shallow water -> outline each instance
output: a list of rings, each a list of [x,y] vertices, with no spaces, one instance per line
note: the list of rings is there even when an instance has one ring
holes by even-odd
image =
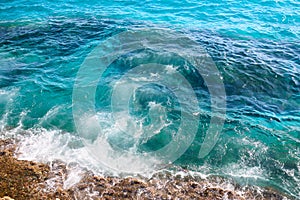
[[[174,163],[194,171],[231,178],[243,185],[267,186],[286,193],[294,197],[300,196],[300,47],[300,4],[296,1],[254,1],[246,3],[207,1],[145,1],[141,2],[129,1],[90,1],[85,3],[78,1],[61,1],[60,2],[33,1],[1,1],[0,7],[0,125],[3,137],[13,137],[22,138],[23,144],[20,149],[24,158],[45,161],[60,159],[66,162],[76,162],[99,173],[111,172],[119,174],[116,165],[123,163],[133,171],[135,166],[152,171],[155,164],[165,166],[167,160],[162,156],[150,157],[155,160],[149,166],[145,160],[147,153],[159,150],[171,142],[179,130],[185,136],[178,141],[186,141],[196,122],[198,126],[195,136],[186,150]],[[85,60],[96,47],[109,39],[127,31],[143,29],[154,30],[154,33],[165,34],[173,43],[164,46],[165,49],[176,49],[178,53],[188,54],[190,48],[181,46],[179,36],[183,35],[207,51],[217,68],[226,92],[226,116],[222,130],[212,150],[202,159],[198,155],[213,116],[210,90],[202,73],[197,73],[191,63],[186,63],[184,58],[173,53],[146,48],[125,53],[109,65],[98,82],[95,97],[95,117],[76,116],[83,120],[82,128],[88,133],[87,137],[79,133],[73,117],[74,101],[73,91],[78,72]],[[130,73],[137,65],[150,63],[158,63],[169,66],[169,70],[181,73],[191,86],[184,84],[174,89],[158,84],[157,79],[142,74],[146,70]],[[118,107],[112,107],[112,98],[120,99],[129,92],[130,84],[147,83],[136,89],[134,95],[129,97],[128,112],[115,114]],[[101,152],[100,160],[85,149],[89,147]],[[187,126],[180,129],[183,113],[187,113]],[[116,84],[123,84],[127,87],[122,88],[112,97]],[[157,76],[166,77],[170,71],[156,71]],[[94,127],[98,122],[101,126],[102,133],[95,132]],[[175,86],[178,79],[166,79],[170,85]],[[180,100],[176,94],[177,89],[183,92],[180,96],[188,100]],[[198,101],[195,107],[191,100],[193,94]],[[154,36],[149,31],[149,38]],[[116,156],[118,163],[113,163]]]

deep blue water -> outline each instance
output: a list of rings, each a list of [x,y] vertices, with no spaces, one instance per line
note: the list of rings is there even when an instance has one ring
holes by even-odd
[[[197,113],[198,119],[190,117],[188,124],[198,124],[197,132],[188,150],[173,163],[206,174],[212,174],[230,178],[243,185],[267,186],[288,194],[296,198],[300,196],[300,31],[300,1],[254,1],[248,2],[218,1],[92,1],[84,2],[80,1],[7,1],[1,0],[0,5],[0,118],[1,134],[6,137],[21,137],[42,135],[45,141],[41,142],[40,150],[59,139],[57,154],[64,155],[65,146],[60,150],[60,145],[68,145],[70,149],[86,148],[80,141],[82,135],[78,133],[73,118],[74,100],[73,91],[76,80],[77,73],[85,60],[96,47],[109,39],[127,31],[140,30],[159,30],[167,34],[174,33],[170,46],[166,45],[166,49],[176,48],[180,52],[190,50],[177,44],[181,41],[178,35],[183,35],[205,49],[220,73],[226,94],[226,114],[224,125],[215,145],[208,155],[203,158],[198,158],[198,153],[210,123],[212,116],[209,87],[202,76],[194,70],[192,63],[186,64],[185,59],[173,53],[161,52],[146,48],[124,53],[109,65],[97,83],[94,105],[99,121],[83,122],[84,129],[91,132],[95,123],[101,123],[109,145],[116,151],[135,151],[138,155],[160,149],[172,141],[179,129],[183,113]],[[128,108],[129,112],[124,118],[120,115],[114,117],[124,122],[134,119],[133,125],[127,125],[126,131],[130,132],[129,136],[116,131],[121,125],[112,121],[113,110],[111,101],[115,83],[140,64],[157,63],[175,67],[175,71],[180,72],[190,84],[198,101],[196,110],[189,101],[179,102],[173,90],[155,82],[139,87],[129,99]],[[53,152],[42,151],[42,154],[27,152],[36,155],[36,159],[52,158]],[[145,78],[140,70],[130,79],[142,82]],[[74,141],[65,140],[57,136],[67,134],[75,137]],[[186,92],[187,100],[192,93],[182,84],[182,91]],[[121,100],[126,91],[125,86],[123,92],[118,93],[116,98]],[[90,140],[95,141],[98,136],[91,134]],[[184,128],[183,133],[188,135],[190,128]],[[57,135],[50,138],[44,136],[51,135],[55,130]],[[68,162],[68,156],[57,156]],[[135,138],[145,134],[141,140]],[[150,33],[146,38],[154,37]],[[93,74],[86,74],[87,78]]]

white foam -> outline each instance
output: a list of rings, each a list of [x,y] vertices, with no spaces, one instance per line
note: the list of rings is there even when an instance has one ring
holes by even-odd
[[[229,175],[232,177],[244,178],[259,179],[264,179],[264,172],[259,166],[251,167],[245,166],[242,164],[234,163],[225,168],[224,173],[225,171],[225,174]]]
[[[70,133],[59,130],[48,130],[41,128],[34,128],[27,130],[23,130],[19,126],[17,128],[5,131],[5,134],[10,135],[14,135],[20,142],[17,151],[18,159],[36,161],[44,163],[51,163],[59,160],[64,162],[68,168],[68,175],[64,182],[64,187],[68,188],[80,181],[82,177],[83,171],[91,170],[94,173],[100,175],[106,175],[121,176],[119,169],[123,169],[122,174],[127,170],[132,174],[131,172],[148,172],[152,172],[154,164],[158,164],[158,162],[154,159],[137,154],[133,151],[132,153],[128,152],[124,154],[121,152],[114,151],[108,142],[107,138],[99,137],[92,143],[84,145],[79,137],[75,136]],[[75,162],[77,165],[73,166]]]
[[[73,163],[79,163],[75,167],[69,168],[68,172],[69,171],[67,179],[64,182],[64,187],[68,188],[80,181],[83,170],[92,166],[94,162],[83,147],[79,147],[75,148],[73,144],[80,142],[79,139],[71,135],[71,134],[56,130],[36,129],[29,129],[31,130],[24,131],[23,136],[19,136],[20,141],[18,149],[18,159],[36,161],[44,163],[51,163],[57,160],[61,160],[68,166]]]
[[[4,131],[8,117],[10,114],[13,107],[13,101],[18,92],[18,90],[17,88],[13,88],[9,90],[1,90],[0,88],[0,105],[3,104],[4,106],[4,114],[0,120],[0,130],[1,132]]]

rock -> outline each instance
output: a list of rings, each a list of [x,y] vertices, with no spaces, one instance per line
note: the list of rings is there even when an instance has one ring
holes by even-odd
[[[10,196],[5,196],[2,198],[0,198],[0,200],[13,200],[15,199],[8,197]]]
[[[125,178],[103,176],[103,177],[96,176],[88,171],[80,182],[67,189],[63,187],[64,181],[69,173],[65,163],[59,161],[55,162],[50,165],[23,160],[18,160],[14,156],[14,152],[16,148],[16,143],[5,140],[0,140],[0,200],[27,199],[33,200],[44,199],[66,200],[79,199],[174,199],[192,199],[207,200],[214,199],[218,200],[225,199],[234,199],[238,200],[251,199],[258,199],[262,200],[273,199],[284,199],[284,196],[275,191],[268,189],[259,193],[252,188],[247,189],[241,188],[236,185],[232,190],[221,188],[222,178],[213,178],[206,180],[191,176],[176,176],[169,172],[160,172],[153,175],[150,179],[129,177]],[[51,188],[47,182],[47,181],[51,181]]]

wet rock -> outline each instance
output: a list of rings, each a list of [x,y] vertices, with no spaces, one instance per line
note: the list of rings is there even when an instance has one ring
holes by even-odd
[[[44,164],[30,161],[18,160],[14,155],[17,146],[13,140],[0,140],[0,200],[9,200],[13,199],[17,200],[32,199],[30,200],[47,199],[64,200],[79,199],[81,200],[100,199],[174,199],[178,200],[189,199],[205,200],[216,199],[214,200],[228,199],[242,200],[247,199],[284,199],[284,196],[274,191],[267,189],[262,192],[255,192],[254,188],[245,189],[241,192],[235,192],[243,189],[237,186],[227,190],[226,187],[221,187],[226,181],[218,177],[213,177],[210,179],[204,180],[198,177],[175,175],[169,172],[162,172],[155,174],[150,178],[141,178],[126,177],[128,178],[94,176],[91,172],[87,172],[83,176],[80,182],[67,189],[63,185],[68,176],[68,170],[65,164],[60,161]]]

